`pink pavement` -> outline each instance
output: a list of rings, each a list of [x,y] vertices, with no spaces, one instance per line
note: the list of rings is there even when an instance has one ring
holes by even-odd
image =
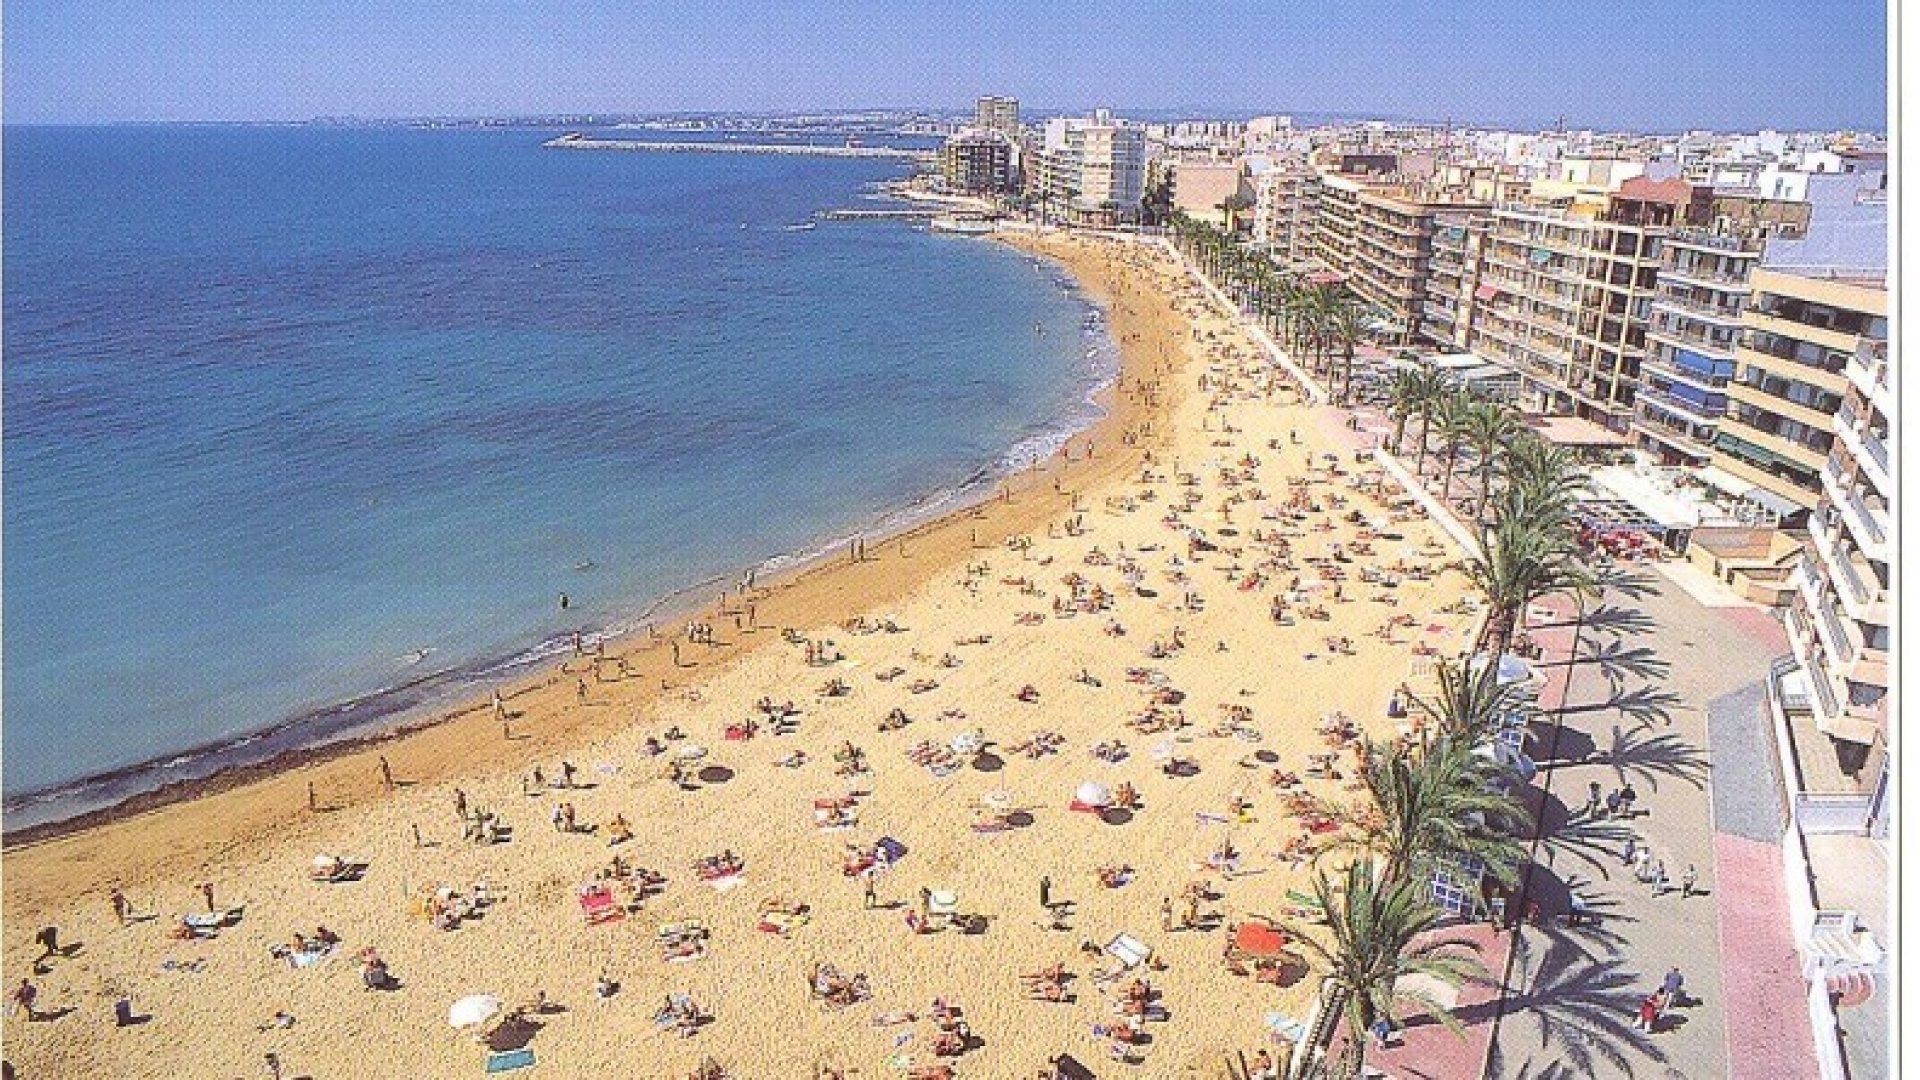
[[[1734,1080],[1817,1080],[1811,1025],[1805,999],[1806,990],[1790,928],[1779,847],[1723,833],[1715,833],[1715,881],[1739,881],[1747,903],[1719,905],[1725,1027],[1728,1034],[1728,1077]]]
[[[1490,1049],[1497,984],[1506,967],[1513,936],[1481,922],[1445,929],[1446,938],[1478,945],[1477,955],[1490,975],[1486,983],[1470,982],[1461,986],[1455,1013],[1465,1029],[1464,1037],[1455,1035],[1437,1020],[1427,1016],[1401,1017],[1406,1026],[1387,1050],[1370,1047],[1366,1058],[1368,1065],[1405,1080],[1451,1080],[1480,1076]],[[1347,1042],[1343,1031],[1335,1036],[1329,1055],[1337,1061]]]

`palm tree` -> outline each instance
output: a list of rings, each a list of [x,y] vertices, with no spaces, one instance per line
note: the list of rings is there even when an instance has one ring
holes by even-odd
[[[1496,472],[1507,455],[1502,451],[1526,429],[1518,414],[1501,403],[1480,399],[1468,405],[1461,419],[1462,434],[1467,445],[1476,454],[1480,487],[1474,516],[1476,521],[1483,520],[1492,491]]]
[[[1532,710],[1528,700],[1516,685],[1501,683],[1496,658],[1490,662],[1474,663],[1449,660],[1439,661],[1436,673],[1437,688],[1432,698],[1424,699],[1414,695],[1413,704],[1431,717],[1443,736],[1465,740],[1475,746],[1486,744],[1512,717],[1525,715]]]
[[[1515,835],[1526,819],[1520,804],[1504,790],[1501,766],[1475,753],[1475,742],[1443,733],[1420,746],[1394,747],[1370,744],[1361,779],[1372,798],[1374,809],[1360,815],[1361,844],[1382,856],[1381,879],[1425,881],[1425,871],[1438,862],[1477,861],[1501,884],[1514,885],[1527,853]]]
[[[1459,449],[1465,440],[1469,415],[1475,399],[1464,390],[1455,390],[1443,396],[1437,411],[1442,443],[1444,470],[1440,498],[1443,503],[1450,503],[1451,481],[1457,464]]]
[[[1431,429],[1435,415],[1448,392],[1449,384],[1444,374],[1437,369],[1423,366],[1414,374],[1418,382],[1415,395],[1416,409],[1421,421],[1415,473],[1416,477],[1424,475],[1424,463],[1429,447]]]
[[[1352,292],[1344,290],[1336,295],[1327,313],[1330,337],[1339,344],[1342,356],[1342,374],[1339,404],[1345,407],[1350,399],[1355,350],[1359,341],[1374,334],[1376,324],[1364,303]]]
[[[1377,875],[1372,860],[1361,858],[1347,867],[1340,883],[1331,882],[1323,871],[1315,873],[1315,896],[1325,912],[1329,942],[1305,934],[1298,940],[1327,971],[1322,993],[1329,994],[1328,1008],[1344,1019],[1348,1037],[1340,1074],[1357,1077],[1364,1065],[1368,1029],[1378,1016],[1393,1021],[1396,1003],[1405,1001],[1426,1009],[1457,1035],[1464,1031],[1452,1013],[1425,993],[1400,986],[1402,978],[1422,974],[1454,988],[1469,978],[1486,975],[1470,943],[1433,940],[1432,933],[1445,916],[1426,899],[1424,882],[1384,879]]]
[[[1524,502],[1529,513],[1543,514],[1562,519],[1571,518],[1577,496],[1588,485],[1587,474],[1573,450],[1550,443],[1528,432],[1510,441],[1505,456],[1506,490]]]
[[[1397,369],[1391,377],[1388,388],[1388,414],[1394,423],[1393,435],[1390,445],[1391,453],[1399,454],[1408,422],[1418,408],[1421,383],[1415,371]]]
[[[1467,563],[1468,575],[1491,607],[1474,651],[1499,656],[1505,653],[1528,605],[1540,598],[1560,591],[1591,595],[1596,591],[1594,575],[1581,563],[1567,520],[1539,514],[1510,516],[1504,504],[1491,526],[1481,526],[1479,550]],[[1514,495],[1510,491],[1502,503],[1509,503]]]

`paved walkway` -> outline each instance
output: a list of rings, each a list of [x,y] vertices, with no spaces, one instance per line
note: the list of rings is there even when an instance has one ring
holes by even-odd
[[[1545,770],[1542,816],[1549,833],[1533,889],[1549,921],[1521,929],[1508,1014],[1500,1022],[1486,1075],[1498,1077],[1799,1077],[1812,1075],[1813,1059],[1803,988],[1796,973],[1777,844],[1782,820],[1765,731],[1764,674],[1786,645],[1779,625],[1762,610],[1705,603],[1663,575],[1648,575],[1651,592],[1635,598],[1613,590],[1589,614],[1577,664],[1552,666],[1571,644],[1570,605],[1558,601],[1535,623],[1552,671],[1542,704],[1567,707],[1559,747],[1534,745]],[[1636,1030],[1631,1013],[1670,965],[1682,968],[1691,1004],[1671,1011],[1652,1036]],[[1636,815],[1627,822],[1590,821],[1585,812],[1587,786],[1596,781],[1608,792],[1629,781],[1637,792]],[[1676,887],[1659,895],[1636,879],[1619,854],[1629,829],[1649,845]],[[1601,928],[1573,930],[1552,922],[1575,892],[1604,914]],[[1697,871],[1699,892],[1684,899],[1676,886],[1690,863]]]

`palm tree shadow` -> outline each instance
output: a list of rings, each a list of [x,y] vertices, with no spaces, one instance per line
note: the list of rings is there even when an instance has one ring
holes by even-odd
[[[1629,677],[1652,681],[1667,678],[1672,664],[1658,656],[1652,648],[1645,646],[1625,646],[1617,636],[1601,641],[1593,641],[1580,654],[1565,660],[1551,661],[1542,666],[1572,667],[1591,664],[1601,672],[1612,692],[1618,694]]]
[[[1635,834],[1629,828],[1614,822],[1589,818],[1574,814],[1556,799],[1543,807],[1539,818],[1541,846],[1547,865],[1553,866],[1563,857],[1579,860],[1608,879],[1626,841]]]
[[[1503,1024],[1518,1025],[1531,1018],[1540,1051],[1553,1051],[1557,1060],[1544,1068],[1566,1070],[1535,1075],[1594,1076],[1601,1064],[1630,1077],[1635,1074],[1633,1057],[1624,1048],[1633,1047],[1656,1064],[1668,1061],[1665,1051],[1643,1038],[1632,1021],[1643,994],[1636,984],[1642,976],[1624,968],[1619,960],[1600,960],[1588,954],[1569,938],[1549,936],[1536,964],[1527,963],[1538,948],[1524,933],[1516,939],[1517,961],[1532,974],[1528,983],[1507,1000]],[[1524,1052],[1524,1061],[1511,1061],[1503,1039],[1496,1039],[1490,1057],[1489,1075],[1515,1075],[1514,1066],[1524,1066],[1532,1057],[1533,1047]],[[1460,1019],[1468,1023],[1470,1013],[1499,1007],[1493,1002],[1461,1010]]]
[[[1643,599],[1658,592],[1657,580],[1647,571],[1616,566],[1595,571],[1594,580],[1597,587],[1605,592],[1617,592],[1629,600]]]
[[[1643,780],[1650,789],[1657,791],[1659,780],[1664,777],[1686,782],[1697,788],[1704,788],[1711,771],[1711,763],[1700,748],[1672,733],[1644,734],[1646,728],[1638,727],[1630,731],[1614,725],[1610,743],[1598,751],[1624,784],[1633,779]]]
[[[1638,636],[1652,633],[1656,628],[1656,622],[1642,610],[1609,604],[1603,604],[1586,614],[1584,620],[1568,620],[1536,626],[1535,629],[1570,627],[1579,624],[1594,632],[1614,634],[1620,636]]]
[[[1672,709],[1682,704],[1681,697],[1670,691],[1645,686],[1633,689],[1621,691],[1604,701],[1568,706],[1560,711],[1566,716],[1616,711],[1633,721],[1636,728],[1644,730],[1653,728],[1655,724],[1668,725],[1672,720]]]

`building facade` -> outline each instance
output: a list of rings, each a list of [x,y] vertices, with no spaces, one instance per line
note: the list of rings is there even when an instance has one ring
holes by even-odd
[[[1021,132],[1019,104],[1016,98],[998,96],[981,96],[976,102],[975,126],[985,130],[996,131],[1010,139],[1018,138]]]
[[[1843,302],[1859,316],[1858,333],[1838,329],[1853,345],[1823,336],[1822,348],[1841,359],[1842,404],[1832,418],[1836,436],[1817,477],[1819,491],[1808,527],[1811,543],[1802,563],[1787,620],[1793,651],[1813,690],[1809,697],[1817,727],[1835,740],[1848,771],[1871,778],[1887,742],[1890,626],[1891,503],[1894,480],[1889,443],[1894,404],[1884,317],[1861,309],[1884,308],[1884,289],[1875,302],[1859,295],[1865,286],[1845,286],[1851,298],[1843,299],[1831,281],[1795,287],[1766,276],[1757,286],[1775,296],[1814,294],[1837,311]]]
[[[1744,313],[1735,377],[1727,383],[1728,409],[1712,440],[1712,464],[1805,508],[1814,506],[1821,492],[1820,476],[1835,440],[1837,416],[1847,391],[1846,365],[1865,340],[1886,340],[1885,282],[1823,279],[1770,270],[1763,266],[1751,275],[1752,297]]]
[[[1666,236],[1647,328],[1647,348],[1631,427],[1638,447],[1667,465],[1705,465],[1720,421],[1726,415],[1737,363],[1736,350],[1750,292],[1748,281],[1763,249],[1759,239],[1701,229],[1678,229]]]
[[[941,146],[939,160],[942,176],[949,189],[972,194],[997,194],[1013,190],[1016,178],[1014,148],[1012,142],[997,131],[973,130],[954,135]]]

